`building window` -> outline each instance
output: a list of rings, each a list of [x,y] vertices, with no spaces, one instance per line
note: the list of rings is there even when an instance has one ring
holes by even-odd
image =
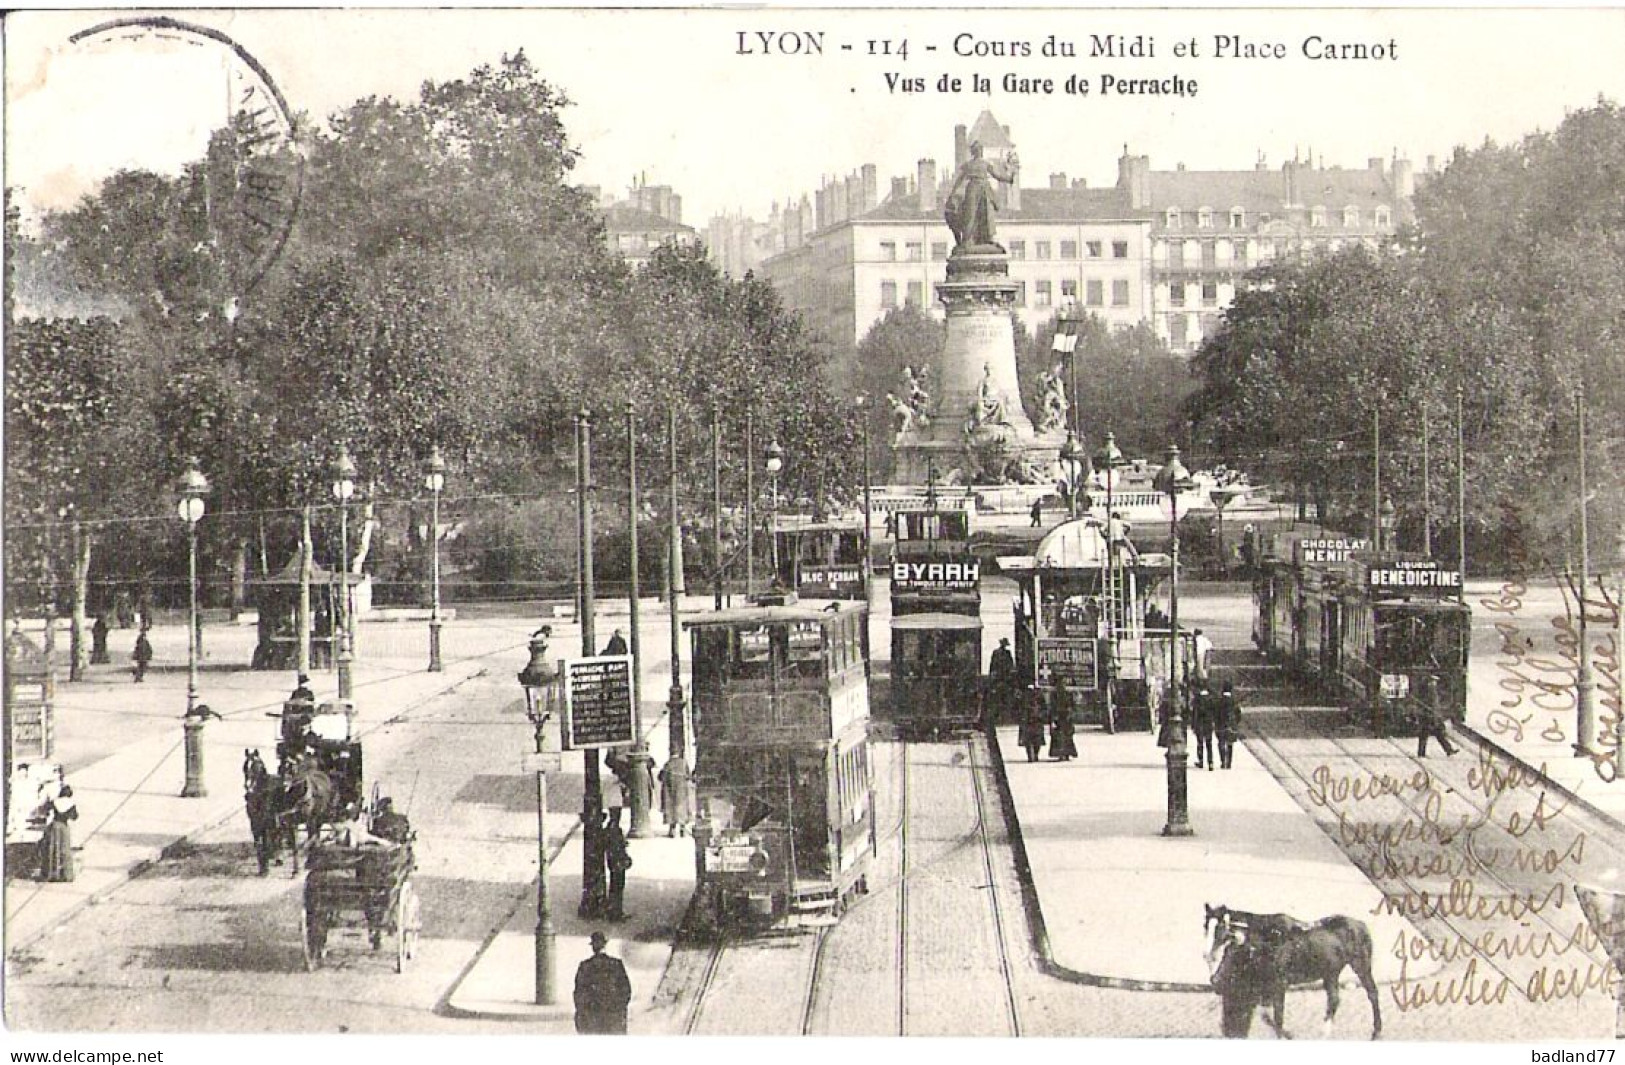
[[[920,307],[923,303],[923,295],[924,291],[923,282],[915,281],[911,281],[907,283],[907,304],[914,307]]]
[[[1052,245],[1050,241],[1036,241],[1034,247],[1034,258],[1038,260],[1048,260],[1052,258]]]
[[[1214,336],[1218,333],[1220,326],[1220,317],[1216,314],[1202,314],[1200,320],[1202,338],[1209,338]]]
[[[1389,209],[1385,206],[1378,206],[1375,210],[1374,224],[1380,228],[1387,228],[1391,223]]]
[[[1103,255],[1103,245],[1101,241],[1089,241],[1086,245],[1088,258],[1095,259],[1100,259]]]
[[[923,245],[919,242],[908,242],[905,246],[907,261],[914,262],[922,261],[923,257]]]
[[[1060,242],[1060,258],[1063,260],[1076,260],[1078,257],[1078,243],[1075,241],[1068,241],[1064,240]]]
[[[1047,280],[1040,280],[1035,283],[1035,307],[1048,307],[1052,305],[1052,282]]]
[[[1117,307],[1125,307],[1129,305],[1129,281],[1122,279],[1112,281],[1112,306]]]
[[[896,261],[897,255],[897,247],[895,242],[886,241],[880,243],[881,258],[885,261]]]
[[[1175,240],[1168,243],[1168,266],[1172,269],[1181,269],[1184,265],[1184,241]]]
[[[1201,249],[1201,263],[1204,268],[1215,268],[1217,264],[1216,249],[1216,242],[1210,241],[1202,242]]]
[[[1217,302],[1217,294],[1218,287],[1216,282],[1203,282],[1201,288],[1201,298],[1204,306],[1215,306]]]
[[[1016,282],[1015,303],[1018,306],[1027,306],[1027,300],[1026,281]]]
[[[1350,206],[1343,209],[1342,225],[1346,228],[1358,227],[1360,223],[1360,213],[1358,208]]]
[[[1172,282],[1169,287],[1169,302],[1171,307],[1183,307],[1185,304],[1185,284],[1182,282]]]
[[[881,306],[885,309],[896,308],[898,299],[898,287],[896,281],[881,281]]]
[[[1212,228],[1213,224],[1212,213],[1211,208],[1203,207],[1198,209],[1198,228]]]
[[[1064,303],[1072,303],[1076,301],[1078,294],[1078,288],[1076,280],[1063,280],[1061,283],[1061,294]]]
[[[1113,257],[1116,259],[1127,259],[1129,252],[1129,246],[1127,241],[1115,241],[1112,246],[1113,248]]]
[[[1170,346],[1174,348],[1184,348],[1188,342],[1188,328],[1186,316],[1182,314],[1170,316],[1169,323]]]
[[[1245,211],[1240,207],[1231,209],[1230,216],[1230,227],[1236,229],[1240,229],[1245,227]]]
[[[1233,246],[1233,262],[1239,265],[1245,265],[1248,260],[1248,245],[1246,240],[1237,240]]]
[[[1310,226],[1316,228],[1322,228],[1326,226],[1326,209],[1322,206],[1318,206],[1311,209]]]
[[[1012,260],[1026,260],[1026,242],[1013,240],[1009,244],[1009,255]]]
[[[931,256],[932,260],[937,261],[945,260],[948,256],[948,247],[946,242],[933,242],[931,245]]]
[[[1168,229],[1177,229],[1181,227],[1182,218],[1182,214],[1179,208],[1175,207],[1168,207],[1165,212],[1165,224]]]
[[[1088,280],[1086,284],[1086,306],[1097,307],[1103,306],[1103,282],[1099,280]]]

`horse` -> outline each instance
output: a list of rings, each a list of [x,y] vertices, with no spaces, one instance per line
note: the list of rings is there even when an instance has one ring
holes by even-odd
[[[1222,904],[1215,906],[1204,904],[1204,936],[1211,929],[1210,945],[1205,957],[1211,974],[1215,970],[1224,948],[1235,939],[1238,933],[1245,935],[1250,933],[1255,937],[1277,937],[1293,931],[1306,931],[1311,925],[1284,913],[1262,914],[1232,909]]]
[[[291,875],[297,876],[299,872],[297,832],[299,826],[304,825],[308,845],[315,840],[321,827],[336,820],[338,812],[338,790],[331,776],[307,755],[293,754],[282,764],[281,783],[274,802],[275,817],[280,827],[287,832],[293,856]]]
[[[1369,930],[1362,921],[1336,914],[1305,928],[1276,928],[1267,932],[1255,925],[1252,934],[1233,928],[1226,948],[1211,981],[1222,998],[1222,1033],[1227,1038],[1246,1037],[1255,1007],[1273,1005],[1273,1017],[1267,1008],[1264,1015],[1280,1039],[1292,1038],[1284,1026],[1285,997],[1288,986],[1320,982],[1328,995],[1324,1023],[1327,1033],[1340,1003],[1339,978],[1344,968],[1351,968],[1365,991],[1373,1011],[1372,1040],[1380,1038],[1382,1026],[1379,996],[1372,971],[1373,946]]]
[[[260,876],[268,875],[269,866],[278,853],[279,843],[286,831],[284,824],[278,816],[277,801],[281,791],[281,779],[269,773],[258,750],[246,749],[242,768],[246,813],[254,843]],[[292,847],[291,837],[287,842]]]

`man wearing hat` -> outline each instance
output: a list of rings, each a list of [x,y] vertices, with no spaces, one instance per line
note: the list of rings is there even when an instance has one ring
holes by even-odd
[[[1228,770],[1232,767],[1233,747],[1239,731],[1241,709],[1231,679],[1225,679],[1222,685],[1222,692],[1216,703],[1216,726],[1219,756],[1221,761],[1221,768]]]
[[[999,646],[992,654],[989,669],[991,702],[989,713],[993,724],[997,724],[1001,715],[1009,705],[1015,689],[1016,666],[1008,638],[1001,638]]]
[[[575,1023],[577,1032],[583,1034],[626,1034],[628,1027],[627,1017],[631,994],[630,982],[622,961],[605,953],[608,938],[600,931],[594,931],[590,937],[592,956],[582,962],[577,970],[574,989]]]

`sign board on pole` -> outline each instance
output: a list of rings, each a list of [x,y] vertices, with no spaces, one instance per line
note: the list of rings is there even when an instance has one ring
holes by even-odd
[[[632,660],[630,655],[608,655],[565,660],[564,703],[562,722],[562,747],[567,750],[591,749],[625,745],[634,742]]]
[[[1076,690],[1094,690],[1097,686],[1097,661],[1095,640],[1088,638],[1042,637],[1037,640],[1036,667],[1036,686],[1041,689],[1066,688]]]
[[[1403,698],[1408,695],[1410,686],[1410,679],[1408,675],[1402,674],[1383,674],[1381,678],[1381,691],[1384,698],[1394,700]]]
[[[533,752],[522,752],[522,771],[529,773],[541,772],[546,773],[557,773],[562,771],[562,752],[556,751]]]

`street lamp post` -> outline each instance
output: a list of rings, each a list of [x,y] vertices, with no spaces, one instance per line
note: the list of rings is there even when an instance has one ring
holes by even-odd
[[[1232,487],[1222,487],[1210,490],[1209,496],[1217,511],[1217,552],[1222,580],[1228,577],[1228,556],[1226,551],[1223,527],[1223,516],[1226,507],[1240,492]]]
[[[1069,518],[1076,519],[1079,515],[1079,497],[1083,488],[1084,476],[1083,471],[1084,453],[1078,442],[1076,434],[1069,429],[1067,437],[1059,452],[1059,457],[1068,473],[1069,486],[1068,499]]]
[[[1162,831],[1164,837],[1181,837],[1195,835],[1188,814],[1187,783],[1187,753],[1179,685],[1181,654],[1178,615],[1178,583],[1179,549],[1177,495],[1193,486],[1191,478],[1180,461],[1178,446],[1170,446],[1166,462],[1155,478],[1156,490],[1168,496],[1171,510],[1170,529],[1171,578],[1170,593],[1170,623],[1169,742],[1166,751],[1167,781],[1167,821]]]
[[[858,410],[862,436],[863,458],[863,490],[864,524],[862,572],[865,602],[871,601],[872,535],[872,478],[870,452],[870,438],[868,396],[864,393],[854,400]]]
[[[773,585],[776,589],[779,585],[780,565],[777,534],[777,514],[779,503],[778,475],[783,466],[783,450],[774,437],[767,448],[765,467],[771,478],[771,488],[770,521],[771,562],[773,575]]]
[[[185,774],[182,797],[206,797],[202,743],[205,715],[199,713],[197,700],[198,674],[196,634],[198,615],[197,592],[197,525],[206,509],[203,497],[210,489],[209,482],[199,469],[194,458],[180,481],[177,513],[187,527],[189,554],[188,675],[185,715],[183,719]]]
[[[353,693],[352,612],[349,591],[349,560],[347,530],[347,504],[354,494],[357,469],[345,446],[341,446],[339,456],[335,463],[332,493],[339,503],[341,551],[339,618],[336,659],[338,678],[338,698],[349,699]]]
[[[525,694],[527,716],[533,725],[534,735],[538,857],[536,920],[534,935],[534,1002],[539,1005],[552,1005],[556,1000],[554,954],[556,934],[552,918],[549,881],[550,865],[547,843],[546,819],[548,810],[545,753],[545,728],[552,716],[557,693],[557,674],[548,662],[547,628],[543,627],[529,641],[530,661],[517,676]]]
[[[1378,551],[1394,551],[1394,531],[1397,524],[1397,511],[1390,497],[1384,497],[1379,512],[1378,523],[1381,536],[1377,542]]]
[[[746,481],[745,490],[746,564],[746,600],[748,604],[754,594],[755,562],[754,546],[755,536],[755,499],[754,464],[748,457],[754,455],[753,428],[753,411],[747,407],[745,423],[744,450],[747,460],[744,464]]]
[[[1117,538],[1120,532],[1120,526],[1113,517],[1113,485],[1116,470],[1126,464],[1121,451],[1116,447],[1114,434],[1108,431],[1105,443],[1096,456],[1095,465],[1102,470],[1106,485],[1107,596],[1106,600],[1111,652],[1108,656],[1105,689],[1107,727],[1109,731],[1115,731],[1114,701],[1114,686],[1118,629],[1123,620],[1123,603],[1117,579]]]
[[[1587,757],[1591,752],[1595,729],[1594,684],[1588,630],[1586,602],[1590,573],[1588,511],[1588,491],[1586,457],[1586,405],[1584,389],[1580,387],[1575,390],[1575,405],[1577,414],[1579,491],[1580,575],[1578,601],[1578,625],[1579,655],[1576,679],[1577,736],[1575,757]]]
[[[678,502],[677,427],[675,406],[668,409],[669,497],[669,517],[667,579],[670,631],[671,681],[668,698],[668,758],[673,759],[685,758],[686,741],[685,698],[680,676],[680,598],[686,592],[685,584]]]
[[[443,672],[441,652],[440,576],[439,542],[440,538],[439,505],[440,494],[443,489],[445,464],[437,444],[432,450],[426,462],[424,482],[431,495],[431,510],[430,537],[432,546],[431,561],[431,614],[429,622],[430,643],[428,672]]]
[[[625,408],[628,448],[628,521],[630,566],[629,589],[629,622],[631,640],[634,743],[628,753],[627,780],[630,815],[628,834],[632,839],[648,837],[653,774],[652,763],[644,737],[641,708],[641,668],[639,554],[638,531],[640,508],[637,473],[636,414],[634,403],[628,400]]]
[[[596,655],[594,563],[591,494],[593,488],[591,469],[591,411],[584,407],[577,413],[577,471],[578,537],[580,559],[581,651],[583,658]],[[583,748],[583,792],[581,812],[583,831],[583,866],[578,914],[585,919],[600,916],[599,910],[605,874],[601,850],[597,840],[602,811],[602,803],[599,754],[596,748]]]

